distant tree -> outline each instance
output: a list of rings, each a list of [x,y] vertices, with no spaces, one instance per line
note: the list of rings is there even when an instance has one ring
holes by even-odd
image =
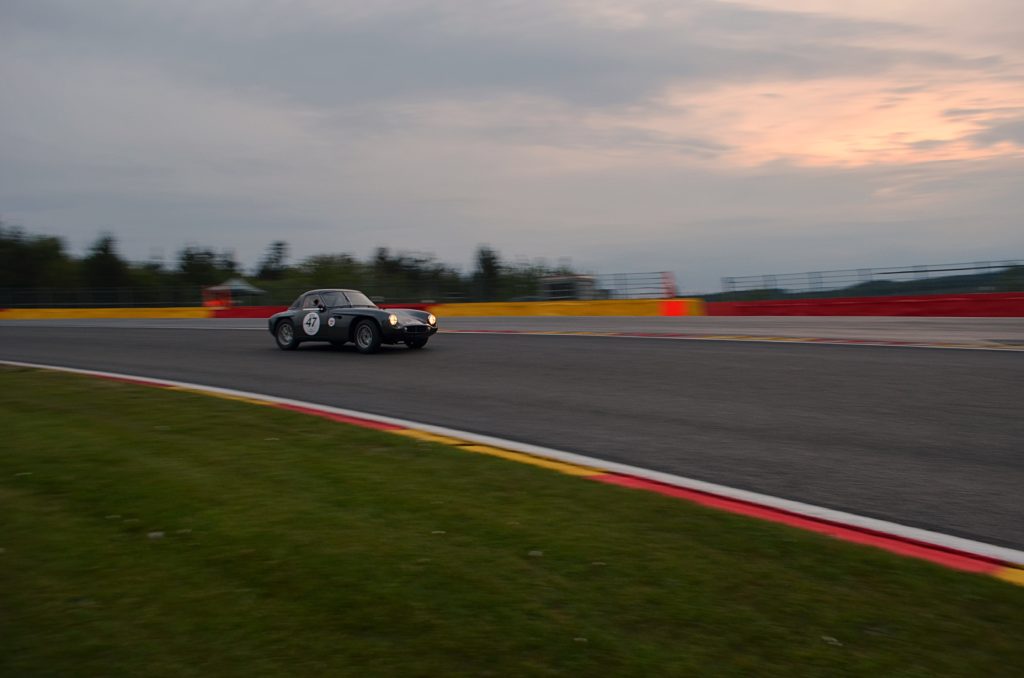
[[[467,284],[456,270],[437,261],[433,254],[421,252],[393,252],[385,247],[378,247],[370,259],[361,266],[365,273],[364,290],[375,297],[381,297],[388,301],[418,301],[429,298],[442,298],[453,295],[457,298],[464,298]]]
[[[265,254],[259,265],[257,273],[257,277],[263,280],[277,280],[283,277],[286,270],[286,263],[289,253],[289,248],[287,243],[283,241],[274,241],[269,245]]]
[[[63,241],[57,237],[28,235],[20,228],[7,226],[0,220],[0,287],[17,288],[71,287],[76,283],[77,273],[77,263],[65,253]]]
[[[375,251],[372,263],[374,274],[379,277],[384,278],[392,277],[400,273],[402,269],[402,258],[400,255],[396,256],[392,256],[388,248],[384,247],[378,247]]]
[[[352,287],[389,301],[418,301],[426,299],[507,299],[535,297],[540,279],[554,271],[544,261],[521,258],[518,263],[504,262],[497,251],[484,244],[477,249],[474,268],[468,274],[439,262],[431,253],[395,251],[379,246],[369,258],[361,260],[347,253],[314,255],[292,266],[287,265],[289,250],[286,241],[271,242],[256,269],[270,298],[290,301],[297,291],[318,287]],[[162,256],[154,255],[148,263],[131,264],[120,258],[114,236],[102,234],[80,261],[66,254],[60,238],[31,235],[0,222],[0,288],[17,289],[32,288],[111,287],[130,286],[146,292],[151,298],[169,302],[180,298],[180,286],[208,286],[239,275],[240,268],[231,250],[221,251],[190,244],[178,251],[171,264],[165,267]],[[560,262],[559,269],[569,269],[569,261]],[[0,289],[0,305],[3,301],[4,289]]]
[[[997,275],[993,286],[996,291],[1020,291],[1024,290],[1024,266],[1020,265],[1016,265],[1008,268]]]
[[[110,234],[101,234],[90,248],[89,253],[81,262],[81,273],[83,282],[87,287],[110,288],[127,286],[129,279],[129,268],[127,262],[122,259],[117,252],[117,244],[115,238]]]
[[[226,277],[231,276],[238,275],[240,271],[240,267],[236,259],[233,251],[227,250],[215,256],[215,263],[219,274]]]
[[[308,286],[313,287],[362,287],[364,279],[363,272],[365,267],[347,253],[335,254],[315,255],[302,262],[300,269]]]
[[[189,245],[178,252],[178,273],[182,281],[191,285],[207,286],[222,282],[227,278],[238,274],[238,265],[232,252],[218,253],[211,249],[193,245]]]
[[[146,263],[129,265],[129,285],[134,288],[155,288],[172,286],[174,282],[173,276],[153,262],[146,262]]]
[[[473,276],[474,285],[480,298],[486,300],[494,299],[498,289],[498,285],[502,270],[502,266],[499,254],[489,246],[480,245],[476,254],[476,264]]]

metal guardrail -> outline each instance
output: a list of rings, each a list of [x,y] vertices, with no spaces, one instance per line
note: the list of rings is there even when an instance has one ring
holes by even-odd
[[[786,274],[770,274],[722,278],[722,296],[742,296],[754,293],[763,298],[799,295],[804,296],[869,296],[903,294],[1014,291],[1024,289],[1024,260],[1006,260],[1000,261],[923,265],[896,267],[820,271]]]

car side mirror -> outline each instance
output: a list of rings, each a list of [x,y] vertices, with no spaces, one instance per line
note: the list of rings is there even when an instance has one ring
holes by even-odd
[[[322,303],[318,303],[317,307],[319,312],[325,312],[327,307],[321,302]]]

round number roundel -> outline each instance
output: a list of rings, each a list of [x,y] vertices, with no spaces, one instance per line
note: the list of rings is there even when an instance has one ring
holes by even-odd
[[[303,329],[306,334],[311,336],[316,334],[319,331],[320,323],[319,315],[315,312],[310,312],[306,314],[302,323]]]

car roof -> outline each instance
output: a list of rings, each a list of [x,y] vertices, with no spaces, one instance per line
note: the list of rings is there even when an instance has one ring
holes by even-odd
[[[339,288],[324,288],[320,289],[316,289],[310,290],[303,294],[321,293],[326,292],[359,292],[359,290]]]

